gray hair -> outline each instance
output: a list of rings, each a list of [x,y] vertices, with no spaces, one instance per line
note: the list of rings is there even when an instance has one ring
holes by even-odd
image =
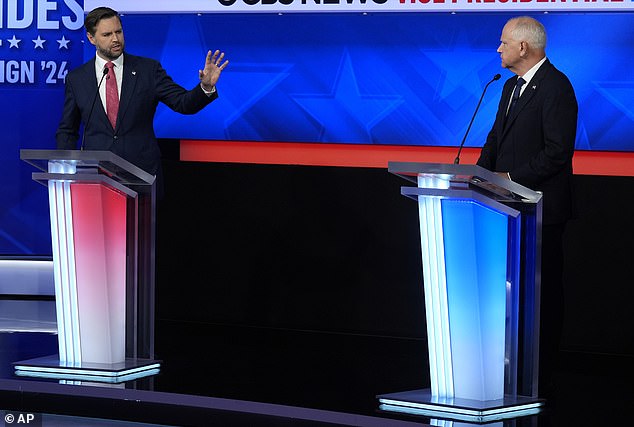
[[[546,44],[546,32],[544,27],[540,22],[533,18],[525,16],[511,19],[507,22],[515,24],[511,31],[512,37],[517,41],[526,41],[532,48],[540,50],[545,50]]]

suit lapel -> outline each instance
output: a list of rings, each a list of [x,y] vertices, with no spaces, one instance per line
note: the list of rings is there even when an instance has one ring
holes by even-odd
[[[534,96],[540,85],[542,80],[550,69],[551,65],[547,59],[537,71],[520,97],[514,109],[509,117],[507,118],[506,123],[503,128],[503,137],[508,132],[517,117]],[[510,96],[510,92],[504,96],[507,101]]]
[[[505,126],[506,122],[506,112],[508,104],[510,98],[514,87],[514,83],[513,79],[509,79],[505,84],[503,89],[495,123],[496,123],[497,131],[498,135],[503,136],[505,129],[509,126]],[[502,140],[502,136],[498,140],[500,143]]]
[[[117,131],[119,128],[122,120],[133,96],[135,90],[137,79],[136,61],[133,55],[126,55],[124,59],[124,69],[122,81],[121,95],[117,120]]]
[[[91,120],[95,120],[101,117],[105,122],[103,123],[109,123],[106,112],[104,108],[102,100],[100,94],[97,93],[99,86],[99,79],[96,77],[95,66],[96,59],[93,57],[92,61],[87,62],[83,69],[83,70],[87,77],[81,79],[81,81],[89,82],[88,93],[96,94],[97,98],[94,103],[94,109],[93,114]],[[88,108],[92,108],[89,105]],[[105,82],[101,83],[104,84]]]

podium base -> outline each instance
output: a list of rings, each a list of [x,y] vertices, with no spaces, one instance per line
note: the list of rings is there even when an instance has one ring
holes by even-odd
[[[160,362],[155,360],[127,358],[124,362],[114,363],[90,363],[72,364],[60,361],[58,355],[52,355],[13,363],[16,376],[81,381],[89,381],[107,383],[121,383],[158,374],[160,370]]]
[[[417,390],[381,395],[377,396],[380,404],[379,409],[385,411],[397,412],[425,416],[435,418],[482,423],[536,414],[540,412],[545,403],[543,399],[520,396],[515,397],[507,396],[498,400],[482,401],[469,399],[432,397],[430,389]]]

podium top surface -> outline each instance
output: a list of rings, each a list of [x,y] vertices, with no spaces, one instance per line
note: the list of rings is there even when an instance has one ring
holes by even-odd
[[[456,189],[464,188],[475,189],[497,200],[504,201],[522,201],[528,203],[539,203],[543,197],[541,193],[499,176],[495,173],[476,165],[469,165],[434,163],[400,162],[389,162],[388,171],[416,183],[420,177],[436,178],[447,182],[449,188]]]
[[[42,150],[22,149],[20,152],[20,158],[43,172],[48,172],[48,162],[55,161],[73,163],[78,171],[85,170],[96,170],[125,185],[150,185],[154,183],[156,177],[109,151],[56,150]]]

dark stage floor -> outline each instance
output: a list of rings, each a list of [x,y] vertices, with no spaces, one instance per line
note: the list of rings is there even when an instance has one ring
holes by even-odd
[[[386,426],[434,425],[455,426],[470,425],[462,422],[449,423],[422,417],[393,414],[379,411],[376,395],[428,387],[426,361],[417,359],[426,344],[421,340],[348,334],[221,325],[198,324],[161,320],[157,323],[157,355],[163,362],[161,373],[154,377],[114,386],[76,382],[65,384],[55,381],[30,380],[14,376],[11,362],[56,353],[57,339],[45,315],[38,323],[18,321],[3,304],[4,311],[0,316],[0,411],[37,413],[43,426],[70,426],[141,425],[147,423],[161,425],[240,426],[324,426],[329,425]],[[631,386],[631,361],[603,355],[583,355],[568,352],[562,354],[564,362],[557,376],[555,392],[541,415],[487,424],[495,426],[625,426],[634,422],[630,413],[634,407],[634,393]],[[391,348],[393,354],[386,354],[384,348]]]

